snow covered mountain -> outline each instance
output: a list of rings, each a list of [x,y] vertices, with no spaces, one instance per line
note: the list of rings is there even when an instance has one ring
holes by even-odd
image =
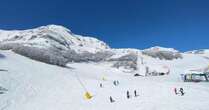
[[[208,93],[209,91],[207,83],[187,83],[183,82],[180,75],[189,69],[197,69],[207,67],[209,63],[209,52],[207,49],[199,51],[195,51],[182,53],[172,48],[164,48],[158,46],[143,50],[133,49],[115,49],[111,48],[104,42],[94,38],[82,36],[74,34],[68,29],[62,26],[53,25],[49,25],[33,29],[25,30],[14,30],[12,31],[0,30],[0,110],[85,110],[170,110],[208,110],[209,97]],[[173,88],[182,88],[186,91],[184,96],[177,95],[173,92]],[[87,91],[94,97],[89,100],[84,99],[84,96]],[[152,77],[157,73],[169,73],[165,75]],[[130,91],[131,98],[127,100],[126,95],[127,91]],[[110,95],[116,101],[110,104]],[[137,91],[138,96],[134,97],[133,90]],[[115,86],[112,82],[119,81],[119,85]],[[143,77],[150,74],[150,77]],[[140,76],[135,77],[136,74]],[[65,66],[64,68],[59,66]]]
[[[124,67],[122,68],[137,70],[139,65],[138,62],[141,58],[148,56],[162,60],[171,60],[184,58],[183,57],[182,53],[172,48],[166,48],[158,46],[143,50],[133,49],[115,49],[111,48],[104,42],[92,37],[88,37],[74,34],[68,29],[62,26],[56,25],[49,25],[43,26],[33,29],[23,30],[0,30],[0,49],[7,50],[11,50],[19,54],[30,58],[36,60],[51,64],[62,66],[66,66],[67,63],[72,62],[107,62],[112,64],[112,66],[117,68]]]
[[[74,34],[68,29],[62,26],[54,25],[49,25],[47,26],[43,26],[38,28],[26,30],[18,30],[8,31],[0,30],[0,40],[1,44],[20,44],[26,46],[36,47],[41,48],[48,48],[52,47],[54,48],[58,48],[62,50],[66,50],[71,49],[76,51],[77,52],[82,52],[86,51],[94,53],[109,48],[109,46],[103,42],[95,38],[91,37],[82,36]]]
[[[158,58],[162,60],[163,59],[167,60],[171,60],[175,59],[182,58],[182,56],[180,52],[172,48],[167,48],[156,46],[157,47],[152,47],[148,49],[143,50],[142,53],[145,55],[152,56],[150,57]]]
[[[117,67],[124,66],[128,68],[132,68],[137,69],[136,64],[138,57],[142,53],[149,56],[162,59],[170,60],[182,57],[176,50],[159,47],[155,47],[141,51],[137,49],[112,49],[104,42],[92,37],[88,37],[74,34],[68,29],[62,26],[56,25],[48,25],[33,29],[23,30],[11,30],[13,31],[0,30],[0,49],[7,50],[11,50],[17,53],[30,58],[33,59],[44,62],[61,66],[65,66],[69,62],[87,62],[91,61],[95,62],[104,61],[114,62],[113,66]]]
[[[209,59],[209,49],[199,49],[201,50],[196,50],[185,52],[185,53],[198,55],[206,58],[207,59]]]
[[[175,48],[168,48],[157,46],[154,47],[153,47],[143,50],[146,51],[163,51],[176,52],[176,53],[180,51],[173,49]]]
[[[90,60],[102,60],[102,52],[107,50],[110,49],[108,45],[102,41],[99,40],[95,38],[91,37],[82,36],[74,34],[68,29],[62,26],[53,25],[49,25],[47,26],[43,26],[38,28],[26,30],[17,30],[9,31],[1,30],[0,33],[0,49],[7,50],[12,50],[15,52],[33,59],[52,64],[63,66],[68,62],[72,62],[73,61],[78,62]],[[93,58],[95,54],[99,54],[98,58]]]
[[[197,54],[202,54],[209,53],[209,50],[207,49],[201,49],[199,50],[194,50],[186,52],[184,53]]]

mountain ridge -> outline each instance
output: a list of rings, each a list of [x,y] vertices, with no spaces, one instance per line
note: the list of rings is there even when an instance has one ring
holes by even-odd
[[[157,46],[142,50],[138,49],[130,48],[112,48],[104,42],[93,37],[85,36],[74,34],[71,30],[64,27],[60,25],[48,25],[46,26],[41,26],[37,28],[24,30],[0,30],[0,49],[7,50],[11,50],[17,53],[35,60],[41,61],[46,63],[53,64],[61,66],[65,66],[69,62],[87,62],[91,61],[95,62],[106,61],[114,61],[113,67],[114,66],[118,67],[123,66],[127,66],[136,69],[138,57],[142,57],[142,55],[150,56],[150,57],[168,60],[179,59],[177,58],[182,58],[181,52],[172,48],[168,48]]]
[[[92,38],[98,40],[98,41],[102,41],[98,39],[98,38],[88,36],[84,36],[75,34],[69,29],[61,25],[52,24],[48,24],[50,25],[35,27],[37,28],[25,29],[14,30],[10,29],[11,30],[0,29],[0,36],[1,36],[0,41],[1,43],[2,36],[6,36],[5,35],[1,35],[3,33],[10,33],[8,34],[15,33],[13,34],[18,33],[28,33],[39,30],[46,30],[46,29],[57,32],[58,33],[63,33],[63,35],[63,36],[67,36],[65,35],[64,34],[66,34],[66,32],[69,34],[79,38],[79,37],[90,38],[90,39]],[[180,52],[180,51],[173,48],[169,48],[160,46],[156,46],[152,47],[143,49],[133,48],[119,48],[120,49],[135,49],[140,50],[155,49],[157,48],[163,50],[167,50],[176,51]],[[192,50],[190,51],[185,51],[185,53],[188,53],[192,51],[194,51],[196,50]],[[107,48],[111,46],[107,45],[103,40],[102,42],[106,44],[107,46]],[[208,50],[206,49],[198,49],[201,50]],[[113,49],[117,49],[117,48],[113,48]]]

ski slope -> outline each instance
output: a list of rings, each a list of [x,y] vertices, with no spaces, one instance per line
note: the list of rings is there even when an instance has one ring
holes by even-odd
[[[189,54],[183,54],[184,58],[172,61],[160,60],[145,56],[143,56],[145,64],[154,66],[157,65],[167,65],[171,70],[170,75],[166,76],[144,77],[133,77],[133,73],[127,73],[112,67],[107,63],[72,63],[68,64],[69,68],[64,68],[35,61],[14,53],[11,51],[0,51],[1,56],[5,56],[0,58],[0,69],[4,69],[9,71],[0,71],[0,86],[9,89],[4,94],[0,94],[0,110],[208,110],[209,98],[209,83],[185,83],[180,80],[180,74],[189,68],[197,68],[209,65],[208,64],[209,60],[197,55]],[[90,93],[93,94],[93,98],[89,100],[84,99],[85,89],[80,84],[77,78],[79,77],[82,82]],[[186,95],[182,96],[175,95],[173,91],[174,87],[178,88],[183,87]],[[130,99],[126,99],[126,91],[129,90],[131,95]],[[133,90],[137,90],[139,97],[133,97]],[[121,83],[117,86],[113,85],[113,80],[117,80]],[[115,101],[114,103],[110,103],[109,98],[111,95]],[[99,84],[102,83],[104,87],[100,89]],[[106,80],[101,80],[104,76]]]

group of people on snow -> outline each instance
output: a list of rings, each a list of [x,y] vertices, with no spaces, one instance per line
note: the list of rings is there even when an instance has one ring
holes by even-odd
[[[174,88],[174,92],[177,96],[179,93],[182,97],[185,93],[183,88],[179,88],[179,90],[176,89],[178,88]]]
[[[114,80],[113,83],[114,86],[118,86],[119,85],[119,81],[118,80]],[[100,88],[103,88],[103,84],[101,82],[100,84]]]
[[[131,98],[130,92],[128,90],[126,93],[126,98],[129,99]],[[136,90],[134,90],[134,97],[138,97],[140,95],[138,95]],[[111,95],[110,98],[109,98],[111,103],[115,102],[115,101],[112,97]]]
[[[134,97],[138,97],[140,95],[138,95],[136,90],[134,90]],[[131,98],[129,91],[127,91],[127,99]]]
[[[116,87],[117,86],[119,85],[119,81],[118,80],[114,80],[113,83]],[[127,99],[130,99],[131,98],[129,90],[128,92],[127,90],[126,95]],[[134,97],[140,96],[138,95],[136,90],[134,90]],[[110,97],[110,101],[111,103],[115,102],[115,101],[112,97],[111,95]]]
[[[118,86],[120,84],[118,80],[114,80],[113,83],[114,86]],[[131,98],[130,92],[127,90],[126,94],[126,98],[129,99]],[[115,102],[115,101],[111,95],[109,98],[109,99],[111,103]],[[134,97],[138,97],[140,95],[138,95],[136,90],[134,90],[133,93],[134,93]],[[99,86],[101,87],[99,88],[103,88],[103,84],[101,82]]]
[[[175,95],[181,94],[179,95],[183,96],[185,94],[184,90],[182,87],[177,90],[177,88],[174,88],[174,91]],[[131,98],[130,92],[127,90],[126,93],[126,98],[129,99]],[[114,80],[113,83],[114,86],[118,86],[119,85],[119,81],[118,80]],[[112,96],[110,96],[109,99],[111,103],[115,102],[115,98],[114,100]],[[136,90],[134,90],[133,93],[134,93],[134,97],[138,97],[140,95],[138,95]],[[100,88],[103,88],[103,84],[101,82],[100,84]]]

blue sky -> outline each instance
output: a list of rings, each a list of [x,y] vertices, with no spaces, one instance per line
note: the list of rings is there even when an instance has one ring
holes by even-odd
[[[182,51],[184,51],[196,49],[209,48],[209,0],[0,0],[0,29],[27,29],[49,24],[56,24],[65,26],[77,34],[93,36],[108,43],[111,47],[118,48],[137,48],[142,49],[158,45],[156,46],[172,47]]]

